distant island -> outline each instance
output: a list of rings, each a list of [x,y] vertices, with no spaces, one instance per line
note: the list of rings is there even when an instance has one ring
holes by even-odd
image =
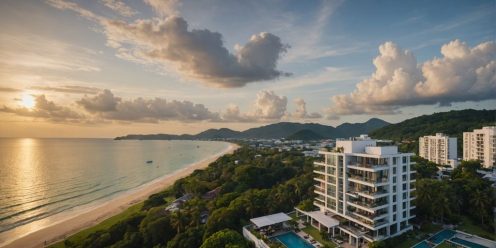
[[[316,139],[325,139],[346,138],[366,134],[391,124],[378,118],[373,118],[363,123],[345,123],[336,127],[314,123],[302,123],[282,122],[263,126],[249,129],[244,131],[237,131],[226,128],[214,129],[210,129],[194,135],[186,134],[179,135],[169,134],[132,134],[115,138],[115,140],[170,140],[225,139],[278,139],[282,138],[291,139],[309,140]]]

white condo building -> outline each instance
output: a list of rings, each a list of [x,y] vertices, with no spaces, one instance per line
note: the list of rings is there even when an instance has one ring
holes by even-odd
[[[415,179],[411,159],[412,153],[402,153],[398,152],[397,146],[387,145],[379,145],[380,141],[370,139],[367,135],[363,135],[358,138],[347,140],[337,140],[335,150],[330,152],[324,151],[319,152],[323,157],[323,162],[314,162],[315,186],[315,191],[317,195],[313,204],[318,207],[323,214],[339,221],[339,225],[327,230],[333,234],[337,232],[346,237],[349,243],[357,247],[365,243],[376,241],[399,235],[411,229],[410,220],[415,217],[410,211],[416,207],[412,204]],[[322,222],[319,227],[329,226]],[[322,217],[315,217],[316,220],[323,219]]]
[[[449,165],[454,169],[457,165],[457,138],[449,137],[441,133],[437,133],[433,136],[424,136],[419,138],[419,156],[437,164],[444,165]]]
[[[496,166],[496,126],[488,126],[481,129],[476,129],[471,132],[463,132],[463,160],[479,160],[483,166],[487,168]]]

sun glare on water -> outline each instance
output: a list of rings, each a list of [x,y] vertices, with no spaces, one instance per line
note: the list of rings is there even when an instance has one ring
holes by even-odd
[[[24,94],[21,99],[21,103],[23,107],[31,109],[32,108],[35,106],[35,100],[33,96],[28,94]]]

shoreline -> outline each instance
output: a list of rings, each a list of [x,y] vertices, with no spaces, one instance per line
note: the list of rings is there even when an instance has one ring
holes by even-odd
[[[151,195],[159,192],[174,184],[176,180],[186,177],[196,170],[205,168],[220,157],[226,154],[232,154],[239,146],[233,143],[229,143],[228,147],[220,152],[204,159],[189,165],[172,173],[156,179],[130,190],[124,194],[113,198],[96,206],[88,208],[72,217],[65,218],[41,229],[29,233],[16,239],[3,241],[5,243],[0,243],[0,247],[5,248],[26,247],[24,248],[35,247],[44,247],[61,241],[82,230],[96,225],[109,218],[122,212],[133,205],[145,200]]]

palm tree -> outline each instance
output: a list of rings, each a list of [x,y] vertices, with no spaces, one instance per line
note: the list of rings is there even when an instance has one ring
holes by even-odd
[[[481,218],[481,223],[484,224],[484,216],[486,212],[487,209],[489,209],[489,200],[490,198],[486,195],[484,191],[477,189],[472,195],[470,202],[471,203],[476,214],[480,214]]]

